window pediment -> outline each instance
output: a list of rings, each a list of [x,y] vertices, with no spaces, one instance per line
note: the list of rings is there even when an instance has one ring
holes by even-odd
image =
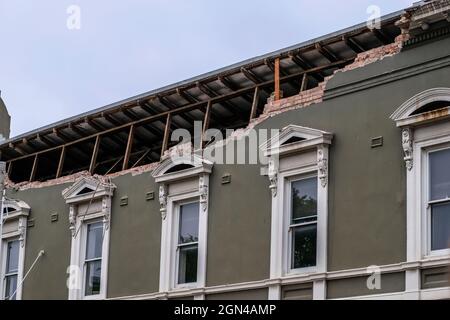
[[[191,177],[197,176],[204,173],[210,174],[212,170],[213,163],[200,157],[196,155],[190,155],[192,156],[173,157],[169,157],[165,159],[156,167],[152,173],[152,175],[158,183],[161,182],[168,182],[175,181]]]
[[[397,127],[414,126],[420,125],[439,120],[450,118],[450,88],[431,88],[433,89],[426,90],[414,96],[401,105],[390,117],[390,118],[396,122]],[[428,108],[428,106],[436,106],[432,108]]]
[[[108,196],[112,196],[116,186],[113,184],[94,177],[83,177],[78,180],[71,186],[63,190],[62,194],[64,198],[68,204],[72,203],[81,202],[92,199],[97,199],[101,197]]]
[[[333,134],[328,132],[310,128],[294,125],[289,125],[281,130],[281,132],[264,143],[260,147],[266,156],[274,155],[276,154],[281,155],[304,150],[314,147],[321,144],[331,144]]]
[[[28,216],[30,211],[30,207],[28,204],[21,200],[6,199],[4,202],[3,207],[4,218],[7,220],[22,216]]]

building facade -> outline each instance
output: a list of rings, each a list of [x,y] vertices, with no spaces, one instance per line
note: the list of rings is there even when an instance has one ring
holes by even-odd
[[[409,299],[450,299],[450,42],[449,1],[426,1],[382,18],[380,29],[372,29],[364,24],[135,97],[11,139],[0,145],[1,159],[7,163],[0,250],[2,299]],[[227,129],[237,129],[225,136]]]
[[[7,140],[5,139],[9,138],[10,132],[10,117],[8,113],[7,109],[3,101],[0,96],[0,141]]]

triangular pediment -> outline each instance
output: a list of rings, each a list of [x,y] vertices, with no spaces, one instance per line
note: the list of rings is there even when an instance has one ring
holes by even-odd
[[[294,125],[289,125],[281,130],[277,135],[268,140],[260,146],[261,150],[267,153],[276,153],[281,152],[285,149],[301,149],[312,145],[319,144],[331,144],[332,137],[333,135],[331,133],[316,129]]]
[[[79,179],[71,186],[63,190],[62,194],[66,202],[71,202],[80,201],[87,197],[94,198],[100,197],[106,195],[112,196],[113,192],[115,188],[115,185],[105,180],[105,181],[96,177],[85,176]]]

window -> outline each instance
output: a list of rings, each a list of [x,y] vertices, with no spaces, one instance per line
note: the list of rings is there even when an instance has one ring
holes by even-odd
[[[159,196],[161,219],[161,248],[159,292],[167,292],[168,296],[177,295],[181,290],[186,296],[191,289],[195,299],[205,299],[204,294],[197,288],[204,288],[206,281],[208,208],[209,192],[209,178],[213,165],[210,161],[205,160],[196,155],[187,155],[183,154],[165,158],[155,169],[152,174],[159,186]]]
[[[26,226],[30,208],[26,203],[20,200],[5,199],[3,206],[3,213],[0,217],[0,300],[22,300],[22,282],[24,271],[24,265],[27,231]]]
[[[428,213],[430,221],[430,250],[433,251],[441,250],[450,248],[450,164],[450,148],[431,152],[428,154],[429,160],[429,186]]]
[[[102,257],[103,235],[103,222],[95,222],[87,225],[86,251],[85,260],[85,296],[89,296],[96,295],[100,294],[101,282]]]
[[[197,279],[198,249],[199,214],[199,203],[196,202],[180,205],[179,210],[179,234],[177,247],[178,263],[178,284],[195,283]]]
[[[114,184],[90,177],[82,177],[71,186],[62,192],[64,198],[69,206],[69,229],[72,236],[70,266],[67,271],[69,275],[68,284],[69,294],[69,300],[78,300],[83,299],[87,300],[102,299],[106,299],[108,272],[109,246],[111,219],[111,202],[114,190],[116,188]]]
[[[269,188],[272,194],[271,246],[270,261],[270,278],[276,284],[269,286],[269,299],[276,300],[281,299],[282,285],[283,281],[290,281],[294,278],[301,278],[305,275],[314,275],[313,288],[313,299],[322,299],[326,298],[326,283],[323,275],[327,270],[327,229],[328,207],[328,172],[329,150],[333,137],[331,133],[315,129],[293,125],[289,125],[281,130],[279,134],[274,136],[259,147],[269,159],[267,173],[269,180]]]
[[[448,116],[450,112],[450,88],[431,88],[415,95],[401,105],[390,117],[401,130],[401,139],[398,144],[403,149],[406,175],[406,227],[407,233],[406,254],[407,262],[430,267],[446,264],[450,254],[450,122]],[[405,288],[407,292],[417,292],[421,290],[420,283],[421,272],[420,268],[405,270]]]
[[[17,240],[7,242],[6,249],[6,265],[4,281],[4,296],[5,300],[16,300],[16,296],[18,280],[19,262],[19,252],[20,244],[18,240]]]
[[[317,230],[317,177],[313,177],[291,182],[291,216],[289,228],[289,233],[291,240],[291,269],[297,269],[316,266]]]

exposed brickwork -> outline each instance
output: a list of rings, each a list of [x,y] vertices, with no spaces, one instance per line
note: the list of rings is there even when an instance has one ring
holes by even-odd
[[[285,111],[285,109],[294,106],[300,106],[304,107],[312,104],[321,102],[324,92],[326,81],[320,83],[318,87],[308,90],[306,90],[297,95],[275,101],[272,101],[267,104],[264,109],[264,114],[282,110]]]
[[[338,72],[343,72],[363,67],[367,65],[375,62],[381,60],[386,57],[392,56],[400,52],[401,48],[401,42],[394,42],[394,43],[376,48],[362,53],[358,54],[354,62],[337,71]]]
[[[396,38],[394,43],[369,50],[362,53],[358,54],[353,63],[350,64],[341,69],[337,70],[334,74],[328,77],[316,87],[312,89],[306,90],[297,95],[275,101],[269,100],[264,109],[263,117],[268,115],[268,114],[284,112],[292,109],[301,108],[314,104],[322,102],[327,82],[338,72],[344,72],[360,68],[390,56],[398,54],[401,50],[404,41],[409,39],[409,34],[402,34]]]

